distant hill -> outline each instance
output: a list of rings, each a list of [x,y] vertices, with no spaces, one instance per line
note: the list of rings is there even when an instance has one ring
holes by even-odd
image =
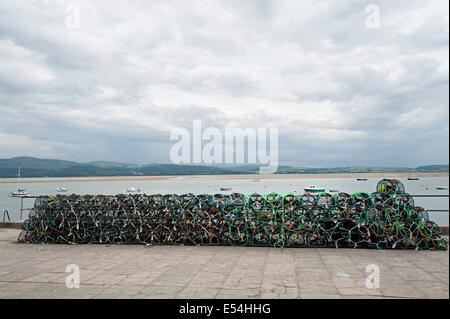
[[[0,159],[0,177],[7,178],[12,178],[17,176],[18,167],[21,167],[21,177],[76,177],[99,176],[147,176],[170,175],[214,175],[237,174],[257,174],[259,171],[259,165],[186,165],[164,164],[151,164],[141,165],[126,163],[122,163],[103,161],[99,161],[83,163],[52,159],[42,159],[30,157],[18,157],[9,159]],[[397,168],[381,167],[348,167],[326,168],[311,168],[284,166],[279,166],[277,174],[300,173],[356,173],[379,172],[449,172],[449,165],[429,165],[415,168],[409,168],[401,167]]]
[[[427,166],[420,166],[415,169],[420,172],[448,172],[449,170],[449,165],[429,165]]]
[[[18,169],[21,166],[21,177],[76,177],[99,176],[147,176],[170,175],[180,175],[235,174],[242,173],[229,168],[221,168],[213,166],[193,165],[158,164],[138,165],[103,161],[99,161],[84,163],[51,159],[41,159],[29,157],[19,157],[10,159],[0,159],[0,177],[6,178],[11,177],[17,177]]]
[[[55,159],[42,159],[31,157],[16,157],[9,159],[0,159],[0,168],[11,168],[17,171],[18,167],[21,166],[22,168],[33,169],[63,169],[71,167],[80,164],[72,161],[59,160]]]

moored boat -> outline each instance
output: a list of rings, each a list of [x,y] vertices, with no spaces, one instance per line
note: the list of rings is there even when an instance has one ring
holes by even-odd
[[[18,179],[17,181],[19,186],[17,191],[10,193],[11,196],[16,197],[22,197],[30,195],[30,192],[27,192],[25,189],[21,188],[20,189],[21,173],[21,167],[19,167],[18,170]]]
[[[325,188],[319,187],[315,185],[312,185],[306,188],[304,188],[305,192],[312,193],[320,193],[325,192]]]
[[[30,192],[28,192],[24,189],[20,188],[16,191],[11,193],[12,196],[15,197],[19,197],[26,196],[30,195]]]

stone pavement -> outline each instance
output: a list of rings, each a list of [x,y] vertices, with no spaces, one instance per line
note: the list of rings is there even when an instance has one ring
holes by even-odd
[[[17,244],[17,237],[20,230],[0,228],[0,298],[216,298],[449,298],[449,251],[364,250],[360,249],[289,249],[242,247],[106,245],[45,245]],[[80,288],[66,288],[66,266],[75,263],[80,269]],[[380,272],[380,288],[366,288],[366,267],[370,264],[378,265]]]

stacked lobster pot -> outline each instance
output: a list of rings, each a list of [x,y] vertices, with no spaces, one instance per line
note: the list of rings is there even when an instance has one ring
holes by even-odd
[[[406,192],[402,183],[394,179],[383,179],[378,184],[375,193],[359,192],[351,194],[342,192],[337,194],[323,193],[316,195],[308,193],[301,195],[273,193],[247,195],[236,193],[230,195],[220,194],[210,195],[176,194],[98,195],[42,196],[36,199],[34,207],[23,224],[23,230],[19,236],[19,242],[38,243],[154,244],[262,246],[279,247],[309,247],[407,249],[447,249],[447,242],[436,223],[432,222],[424,208],[415,206],[413,197]]]

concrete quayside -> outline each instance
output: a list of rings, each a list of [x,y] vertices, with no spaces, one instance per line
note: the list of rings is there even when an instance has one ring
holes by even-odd
[[[366,298],[449,298],[449,251],[438,251],[304,248],[237,247],[138,245],[33,245],[17,243],[18,229],[10,228],[0,228],[0,298],[202,298]],[[66,272],[68,265],[78,265],[80,272],[80,289],[68,289],[65,284],[70,272]],[[379,288],[367,288],[368,268],[374,265],[379,268]]]

